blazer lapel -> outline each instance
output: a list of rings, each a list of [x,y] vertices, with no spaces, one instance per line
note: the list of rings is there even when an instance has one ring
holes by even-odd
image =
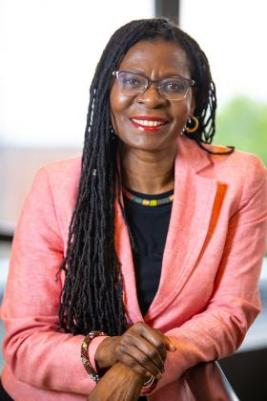
[[[179,138],[177,155],[175,163],[175,191],[170,223],[163,258],[161,277],[158,290],[145,317],[142,316],[138,302],[134,266],[128,231],[123,219],[122,214],[117,202],[116,206],[115,243],[117,254],[121,264],[121,270],[124,282],[124,302],[129,322],[144,321],[152,320],[166,308],[182,290],[191,273],[196,267],[197,261],[205,246],[205,242],[211,236],[217,211],[215,205],[220,204],[225,188],[215,180],[201,176],[199,172],[211,165],[211,158],[191,140],[184,138]]]
[[[206,241],[208,240],[214,227],[214,220],[218,211],[215,206],[219,205],[224,193],[225,186],[221,187],[221,184],[214,179],[204,177],[198,174],[202,170],[210,165],[211,161],[208,155],[201,150],[197,148],[195,143],[187,139],[179,140],[178,147],[178,155],[176,159],[175,170],[175,185],[174,200],[169,228],[163,258],[162,269],[160,282],[158,290],[156,294],[145,318],[146,321],[153,319],[158,315],[179,295],[192,272],[196,267],[198,259],[205,246]]]

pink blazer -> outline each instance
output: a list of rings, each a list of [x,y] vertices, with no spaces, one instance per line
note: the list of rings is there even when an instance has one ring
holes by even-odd
[[[129,322],[143,321],[171,337],[177,345],[177,352],[168,353],[165,373],[150,397],[150,401],[187,401],[191,400],[183,375],[186,370],[200,362],[214,360],[232,353],[241,343],[250,325],[260,310],[260,304],[257,286],[265,246],[267,217],[267,182],[265,168],[256,156],[235,151],[231,156],[212,156],[203,151],[192,141],[182,137],[178,141],[178,148],[175,166],[175,195],[163,261],[160,283],[157,293],[144,319],[138,304],[132,255],[127,231],[118,207],[116,205],[116,248],[121,263],[125,285],[124,298]],[[1,313],[7,332],[3,346],[5,362],[2,378],[4,386],[16,401],[83,401],[96,384],[87,375],[80,361],[80,348],[83,337],[60,333],[58,329],[58,316],[59,300],[64,278],[55,279],[66,248],[69,223],[74,207],[80,173],[80,159],[73,159],[48,165],[39,171],[23,208],[14,241],[9,276]],[[94,340],[90,349],[90,358],[93,363],[94,353],[102,337]]]

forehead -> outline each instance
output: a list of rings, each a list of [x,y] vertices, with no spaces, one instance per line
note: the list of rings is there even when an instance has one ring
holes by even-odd
[[[178,43],[161,39],[157,39],[155,40],[145,40],[137,43],[131,47],[123,58],[120,64],[120,69],[129,69],[136,71],[146,72],[146,69],[160,73],[161,72],[167,75],[176,74],[184,74],[189,75],[189,65],[186,53],[185,52]]]

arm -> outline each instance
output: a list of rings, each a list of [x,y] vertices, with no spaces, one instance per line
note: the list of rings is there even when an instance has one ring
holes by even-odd
[[[176,380],[189,368],[201,362],[214,360],[229,355],[239,347],[248,329],[260,310],[260,304],[258,292],[258,282],[262,260],[265,248],[267,212],[267,190],[266,173],[260,165],[248,166],[247,174],[244,178],[244,187],[239,208],[229,221],[228,233],[223,256],[221,260],[213,295],[205,311],[195,316],[181,326],[164,333],[171,338],[176,345],[177,351],[173,353],[168,353],[164,373],[155,390],[156,391],[167,384]]]
[[[8,281],[1,313],[6,327],[7,334],[4,341],[3,348],[5,359],[18,379],[34,386],[59,391],[77,393],[87,395],[94,388],[95,384],[88,376],[80,360],[80,349],[83,337],[59,332],[58,312],[62,283],[57,274],[63,258],[63,242],[58,223],[47,172],[42,168],[36,177],[31,191],[24,205],[14,239]]]
[[[117,362],[107,371],[101,380],[100,380],[95,388],[90,394],[87,401],[137,401],[139,397],[143,382],[143,379],[130,368],[125,366],[122,362]]]
[[[14,240],[9,275],[2,311],[2,317],[5,323],[7,332],[4,343],[4,354],[15,375],[19,380],[40,388],[87,395],[95,387],[95,383],[88,376],[80,360],[80,349],[84,336],[76,336],[59,332],[58,312],[62,285],[61,278],[58,274],[63,258],[64,245],[59,225],[48,175],[45,169],[41,169],[36,177],[31,191],[24,205]],[[98,362],[100,367],[109,367],[116,364],[120,360],[131,366],[133,370],[144,378],[149,372],[156,375],[161,369],[161,360],[160,353],[165,360],[165,341],[168,350],[168,339],[155,331],[137,323],[136,328],[131,328],[121,337],[96,337],[91,343],[89,349],[89,359],[95,368],[95,354],[100,344],[112,341],[111,346],[102,348],[101,358]],[[148,353],[153,355],[154,364],[149,357],[144,360],[144,355],[138,348],[133,346],[133,339],[142,344],[146,345],[145,349]],[[136,364],[126,351],[129,347],[133,353],[134,358],[141,359],[143,365]],[[100,390],[107,380],[109,388],[113,385],[109,382],[110,375],[103,381]],[[101,364],[104,358],[105,363]]]

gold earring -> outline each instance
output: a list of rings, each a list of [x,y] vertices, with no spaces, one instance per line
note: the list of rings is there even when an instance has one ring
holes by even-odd
[[[192,126],[188,127],[186,124],[185,128],[185,132],[189,134],[196,132],[199,127],[199,121],[197,117],[193,116],[191,116],[187,121],[187,123],[191,124],[193,121],[194,125],[194,126],[190,127]]]

